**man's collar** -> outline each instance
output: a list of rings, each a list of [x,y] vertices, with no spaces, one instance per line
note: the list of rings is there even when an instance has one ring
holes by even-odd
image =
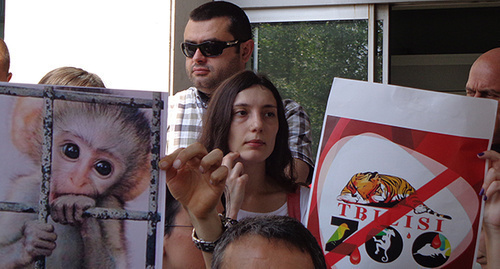
[[[200,100],[205,108],[207,107],[208,103],[209,99],[210,101],[210,96],[203,92],[198,89],[197,88],[197,92]]]

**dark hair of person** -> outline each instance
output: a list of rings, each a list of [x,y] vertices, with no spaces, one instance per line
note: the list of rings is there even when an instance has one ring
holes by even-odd
[[[242,71],[225,80],[217,89],[214,95],[211,99],[204,117],[204,121],[203,125],[211,128],[203,128],[200,141],[209,151],[218,148],[225,154],[230,152],[228,144],[233,111],[233,105],[238,93],[255,85],[261,86],[271,91],[276,101],[279,127],[276,137],[274,149],[270,156],[266,160],[266,174],[271,177],[274,181],[273,183],[281,187],[288,192],[294,192],[297,187],[294,177],[290,177],[286,172],[287,168],[292,169],[289,171],[294,171],[293,158],[288,143],[288,139],[289,131],[282,100],[278,91],[266,76],[249,71]]]
[[[175,224],[175,219],[177,215],[180,211],[181,204],[172,196],[170,192],[167,187],[166,191],[165,210],[164,216],[165,218],[164,236],[170,235],[171,232],[174,224]]]
[[[326,269],[326,264],[322,250],[314,237],[307,228],[304,227],[299,221],[287,216],[259,216],[261,217],[245,218],[235,225],[227,229],[222,235],[214,251],[211,268],[214,269],[222,268],[225,251],[230,244],[238,240],[244,236],[261,236],[270,240],[278,240],[309,254],[316,269]]]
[[[228,17],[231,23],[229,28],[229,32],[233,35],[236,40],[243,42],[252,39],[252,31],[250,23],[248,17],[242,9],[236,5],[228,2],[222,1],[217,1],[213,2],[209,2],[200,6],[192,11],[191,10],[190,17],[191,21],[204,21],[220,17]]]

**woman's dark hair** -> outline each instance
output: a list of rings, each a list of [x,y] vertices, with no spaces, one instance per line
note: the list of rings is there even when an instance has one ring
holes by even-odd
[[[255,85],[259,85],[271,91],[276,101],[279,126],[275,142],[275,146],[272,153],[266,160],[266,174],[275,180],[273,183],[281,187],[288,192],[292,192],[296,190],[295,178],[290,176],[286,173],[287,169],[294,172],[293,158],[288,143],[288,136],[289,132],[283,104],[281,97],[277,89],[266,76],[249,71],[243,71],[234,75],[226,80],[220,85],[211,99],[206,113],[204,118],[203,129],[200,141],[209,151],[218,148],[225,154],[230,152],[228,143],[232,118],[233,105],[238,93]]]

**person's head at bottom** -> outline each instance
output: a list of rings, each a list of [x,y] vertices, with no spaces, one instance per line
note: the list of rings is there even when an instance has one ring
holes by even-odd
[[[326,268],[325,260],[322,251],[313,235],[299,222],[292,218],[285,216],[266,216],[262,217],[248,218],[242,220],[237,224],[227,229],[223,234],[215,249],[212,264],[212,268],[222,269],[225,268],[299,268],[304,269],[313,268],[318,269]]]
[[[190,220],[187,212],[178,201],[173,198],[167,188],[166,194],[164,219],[165,223],[163,247],[163,269],[182,269],[186,268],[193,269],[202,269],[206,268],[201,251],[195,247],[191,239],[191,235],[193,227]]]

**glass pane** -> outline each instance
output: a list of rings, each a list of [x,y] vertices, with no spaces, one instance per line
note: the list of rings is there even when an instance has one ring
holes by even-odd
[[[0,0],[0,38],[4,39],[5,15],[5,0]]]
[[[349,20],[343,21],[276,23],[253,24],[258,48],[257,58],[254,62],[254,69],[267,75],[280,91],[283,98],[293,99],[303,106],[311,119],[313,142],[313,158],[317,157],[316,152],[319,142],[325,109],[332,82],[334,77],[341,77],[367,81],[368,67],[368,20]]]

